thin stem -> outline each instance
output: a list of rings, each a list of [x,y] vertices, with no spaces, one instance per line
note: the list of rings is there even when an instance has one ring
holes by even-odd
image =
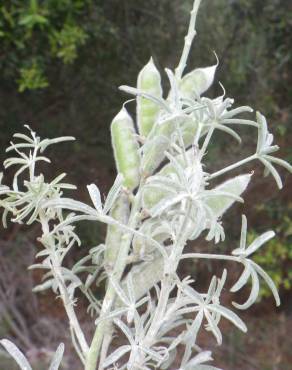
[[[194,38],[196,34],[195,25],[196,27],[196,19],[201,0],[194,0],[193,7],[193,8],[191,12],[191,16],[187,36],[186,34],[184,46],[180,60],[178,65],[176,69],[175,70],[175,77],[179,80],[181,79],[185,68],[187,63],[187,61],[192,43]]]
[[[233,164],[218,171],[210,175],[209,174],[208,180],[214,179],[215,178],[238,167],[247,163],[255,159],[257,159],[257,156],[258,155],[254,154],[240,161]]]
[[[52,266],[51,264],[52,271],[58,283],[58,287],[70,325],[72,328],[82,351],[83,357],[88,353],[89,348],[87,343],[83,332],[81,328],[68,293],[62,274],[60,270],[60,265],[58,259],[52,250],[51,256],[51,260]],[[41,211],[39,215],[43,233],[43,235],[49,236],[53,245],[54,241],[53,238],[50,234],[49,225],[48,221],[44,213]]]
[[[164,271],[164,275],[161,281],[161,288],[157,306],[155,310],[153,319],[148,331],[144,339],[144,345],[146,348],[152,346],[155,340],[155,338],[161,326],[164,322],[169,296],[173,288],[173,275],[171,272],[175,272],[179,263],[182,252],[188,238],[187,235],[188,229],[189,215],[191,207],[190,203],[186,203],[186,210],[182,220],[176,241],[175,245],[173,247],[173,251],[169,257],[168,266]],[[143,360],[141,352],[139,355],[140,357],[137,361],[138,364],[142,364]],[[137,370],[141,368],[142,367],[137,367]]]

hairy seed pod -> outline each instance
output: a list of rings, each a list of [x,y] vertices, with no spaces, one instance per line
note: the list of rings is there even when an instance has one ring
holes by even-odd
[[[143,147],[143,154],[141,164],[142,173],[146,176],[151,175],[163,160],[165,156],[164,152],[169,148],[170,142],[168,138],[164,136],[158,136],[153,139],[145,143]]]
[[[134,123],[132,119],[125,108],[122,108],[120,112],[116,115],[111,124],[111,135],[115,161],[118,172],[124,176],[124,185],[128,188],[132,190],[139,184],[140,176],[140,163],[139,146],[135,136],[135,132]]]
[[[252,174],[243,174],[245,175],[240,175],[228,180],[214,188],[214,190],[230,193],[234,195],[239,196],[245,191],[250,181]],[[216,217],[221,217],[227,210],[227,209],[231,207],[235,200],[227,196],[220,196],[208,199],[207,202],[208,206],[212,209],[213,212]]]
[[[215,72],[216,72],[217,64],[212,66],[204,68],[200,68],[196,69],[185,75],[182,79],[179,87],[181,92],[185,98],[191,98],[193,93],[200,96],[206,91],[207,91],[212,84],[214,80]]]
[[[192,143],[193,145],[194,140],[198,127],[198,121],[194,120],[196,119],[190,116],[186,118],[181,126],[184,143],[185,147],[189,147]]]
[[[113,225],[109,225],[107,231],[105,244],[106,246],[104,257],[104,261],[105,265],[111,268],[115,262],[119,249],[123,233],[119,227]],[[129,199],[128,195],[124,192],[122,192],[115,202],[112,208],[110,213],[111,217],[123,224],[127,224],[129,218],[130,208]]]
[[[164,266],[164,261],[159,252],[155,251],[153,254],[153,260],[148,262],[144,262],[132,268],[131,271],[132,278],[134,282],[134,292],[136,301],[142,297],[156,284],[161,280],[163,276]],[[130,276],[128,274],[122,282],[121,286],[125,291],[127,284],[127,280]],[[121,303],[118,299],[116,305],[118,307]]]
[[[144,146],[142,148],[143,155],[142,160],[142,169],[143,173],[147,175],[151,175],[157,168],[165,158],[164,152],[168,149],[171,143],[172,138],[175,133],[177,127],[182,126],[188,117],[180,115],[167,117],[165,120],[159,122],[157,121],[149,134],[148,139]],[[195,129],[190,127],[190,123],[183,130],[183,135],[189,140],[191,133]]]
[[[143,207],[148,210],[152,208],[160,201],[166,196],[165,191],[162,189],[156,189],[158,188],[153,189],[149,186],[150,187],[146,186],[143,192]],[[157,175],[164,176],[171,176],[174,172],[173,164],[171,163],[166,163],[157,173]],[[192,149],[188,149],[185,154],[187,158],[188,161],[193,162],[194,162],[194,157],[193,159],[194,154]],[[183,165],[184,157],[181,155],[177,155],[179,156],[176,156],[177,161],[182,165]]]
[[[146,137],[151,130],[158,115],[160,107],[154,102],[144,97],[138,96],[137,99],[137,123],[139,130],[140,134]],[[151,58],[150,60],[140,72],[138,76],[137,84],[137,88],[154,96],[160,98],[162,97],[161,79],[160,74]]]

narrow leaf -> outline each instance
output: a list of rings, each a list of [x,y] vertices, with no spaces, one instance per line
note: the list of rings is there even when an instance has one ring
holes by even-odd
[[[87,185],[87,188],[92,201],[94,205],[98,212],[100,212],[102,211],[102,207],[101,198],[100,192],[98,188],[95,184],[89,184],[91,185]]]
[[[0,340],[0,342],[5,349],[17,363],[22,370],[32,370],[31,366],[30,365],[25,357],[21,351],[10,341],[6,339],[2,339],[4,340]]]
[[[61,364],[62,359],[64,352],[64,348],[65,348],[63,343],[60,343],[60,344],[57,349],[55,353],[49,368],[48,370],[58,370]]]
[[[131,346],[129,345],[124,345],[122,346],[121,346],[107,357],[102,365],[103,368],[105,368],[112,364],[113,364],[118,361],[121,357],[131,350]]]

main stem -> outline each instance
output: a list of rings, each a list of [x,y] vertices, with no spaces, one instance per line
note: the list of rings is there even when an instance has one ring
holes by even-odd
[[[189,215],[191,207],[190,203],[186,204],[185,214],[182,219],[179,231],[177,236],[177,240],[169,257],[168,266],[161,281],[161,286],[160,295],[158,299],[158,303],[156,308],[152,322],[146,335],[144,339],[144,347],[151,347],[155,341],[155,338],[161,326],[164,322],[169,296],[172,290],[173,284],[173,276],[176,271],[185,245],[188,239],[188,229]],[[143,362],[143,358],[141,358],[137,361],[141,363]],[[134,370],[138,370],[142,367],[138,367]],[[140,353],[140,357],[144,355]]]
[[[90,346],[86,360],[85,366],[85,370],[96,370],[98,357],[99,355],[102,343],[108,323],[107,320],[102,320],[97,326]],[[120,281],[124,270],[127,263],[127,259],[129,252],[132,240],[133,233],[129,232],[123,235],[119,251],[112,274],[116,281]],[[137,216],[139,211],[141,207],[141,190],[144,182],[140,182],[140,187],[134,199],[133,205],[131,211],[128,227],[134,229],[136,228],[137,224]],[[110,313],[116,294],[115,290],[111,283],[109,282],[108,286],[103,302],[100,315],[105,316]]]

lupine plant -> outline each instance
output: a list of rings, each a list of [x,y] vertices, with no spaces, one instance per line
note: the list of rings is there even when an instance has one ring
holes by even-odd
[[[236,310],[246,310],[258,299],[260,278],[270,287],[278,307],[280,298],[273,282],[263,269],[253,261],[253,254],[275,235],[273,231],[267,231],[246,245],[247,219],[243,214],[239,245],[234,248],[231,254],[185,252],[186,243],[203,237],[212,244],[224,241],[225,233],[223,215],[236,202],[243,202],[242,196],[253,176],[253,172],[232,176],[232,171],[256,159],[263,164],[266,173],[273,176],[280,189],[283,183],[275,165],[284,166],[290,173],[292,168],[287,162],[274,156],[279,147],[273,144],[273,135],[269,133],[265,116],[256,112],[256,119],[245,117],[254,110],[247,106],[233,107],[234,100],[223,94],[212,99],[204,95],[213,83],[218,64],[184,73],[192,42],[196,34],[195,26],[200,0],[195,0],[181,57],[176,70],[164,69],[170,88],[166,92],[162,90],[161,76],[152,59],[139,73],[136,87],[120,86],[121,90],[135,97],[126,104],[136,103],[136,120],[131,116],[124,105],[111,124],[112,143],[118,175],[104,200],[96,184],[88,185],[90,205],[63,195],[76,187],[63,181],[66,174],[61,174],[49,182],[37,169],[39,162],[50,162],[43,154],[47,146],[74,139],[70,137],[42,140],[27,126],[27,133],[17,133],[6,151],[14,154],[3,163],[5,168],[16,168],[11,186],[1,185],[0,192],[4,227],[8,220],[25,224],[40,223],[42,232],[38,240],[42,247],[36,256],[38,262],[29,268],[45,270],[42,283],[33,289],[37,292],[50,289],[62,299],[67,316],[73,345],[85,370],[108,369],[155,369],[210,370],[219,369],[208,364],[212,359],[210,351],[201,349],[197,336],[204,329],[214,336],[219,345],[223,342],[219,326],[222,319],[228,320],[240,330],[246,333],[247,327],[237,313],[221,304],[221,293],[227,278],[227,269],[223,269],[221,277],[212,276],[207,292],[199,292],[192,277],[178,275],[178,266],[186,260],[222,260],[240,264],[243,268],[241,275],[231,288],[232,293],[238,291],[251,281],[251,292],[245,303],[231,302]],[[255,154],[211,173],[205,164],[208,148],[217,130],[222,131],[240,143],[242,139],[235,128],[246,125],[258,138]],[[71,267],[63,261],[73,247],[82,243],[75,231],[76,224],[83,221],[107,224],[107,235],[104,243],[90,249],[85,257]],[[77,290],[83,294],[88,303],[88,314],[95,328],[93,338],[86,337],[77,316],[78,311]],[[6,338],[1,343],[23,370],[31,370],[29,363],[21,352]],[[57,370],[60,366],[63,349],[62,343],[53,358],[50,370]],[[103,300],[96,299],[96,288],[102,281],[105,288]],[[114,345],[113,338],[119,335],[119,345]]]

